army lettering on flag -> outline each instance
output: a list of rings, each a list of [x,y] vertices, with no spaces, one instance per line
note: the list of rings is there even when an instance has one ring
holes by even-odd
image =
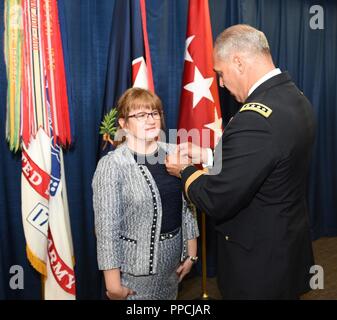
[[[35,269],[45,276],[44,285],[44,298],[56,300],[75,299],[75,279],[73,257],[73,249],[67,201],[66,184],[65,185],[62,149],[54,143],[41,127],[37,133],[36,137],[31,139],[28,149],[23,145],[22,156],[22,213],[26,244],[27,257]]]
[[[61,145],[66,148],[71,142],[71,130],[68,106],[67,88],[57,4],[57,0],[5,0],[5,25],[6,29],[5,50],[8,84],[7,107],[7,138],[11,150],[15,152],[22,148],[21,204],[23,228],[25,233],[27,257],[33,267],[44,276],[44,299],[76,299],[76,293],[72,239],[71,232]]]
[[[47,271],[48,276],[45,282],[45,299],[51,300],[62,299],[75,299],[75,276],[73,266],[73,249],[70,225],[66,188],[64,172],[63,155],[62,149],[51,141],[51,168],[49,196],[49,218],[48,241],[48,248]]]

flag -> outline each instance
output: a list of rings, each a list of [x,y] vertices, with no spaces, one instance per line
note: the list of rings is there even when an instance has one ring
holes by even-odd
[[[7,74],[9,89],[7,97],[7,138],[12,152],[22,148],[21,204],[23,228],[25,233],[27,257],[31,264],[43,277],[45,299],[75,299],[76,295],[72,238],[71,234],[61,145],[67,147],[71,142],[71,135],[66,82],[62,45],[58,14],[57,0],[6,0],[6,32],[5,47]]]
[[[209,12],[208,4],[208,0],[189,0],[187,30],[185,44],[185,56],[179,117],[178,129],[195,130],[190,136],[200,135],[201,138],[193,141],[204,147],[209,147],[213,148],[222,135],[222,119],[218,91],[216,75],[213,69],[212,55],[213,47],[213,43]],[[178,133],[179,142],[186,142],[188,137]]]
[[[115,106],[117,100],[129,87],[134,86],[147,89],[154,91],[150,53],[146,25],[146,13],[145,0],[126,0],[122,1],[116,1],[113,16],[112,30],[118,30],[118,32],[111,33],[106,84],[105,91],[104,114],[108,112],[111,108]]]
[[[27,149],[23,144],[22,153],[21,203],[23,224],[26,241],[26,250],[28,259],[34,268],[44,276],[44,298],[56,300],[75,299],[75,282],[72,239],[70,227],[64,171],[62,149],[52,141],[41,126],[34,138],[33,136]]]
[[[112,31],[119,30],[119,32],[111,32],[111,36],[108,59],[108,66],[105,90],[104,105],[103,112],[101,117],[102,119],[111,109],[115,107],[120,96],[130,87],[140,87],[154,92],[154,87],[151,63],[150,51],[146,23],[146,5],[145,0],[126,0],[122,1],[116,1],[113,13],[112,24]],[[107,143],[111,141],[109,137],[104,135],[102,140],[106,142],[100,150],[100,156],[103,156],[113,148],[111,144],[106,149]]]
[[[47,276],[46,264],[47,258],[47,241],[49,213],[49,191],[51,163],[50,150],[50,139],[41,127],[35,137],[30,141],[28,148],[23,144],[22,151],[22,163],[21,186],[21,202],[22,218],[26,242],[26,249],[28,259],[34,268],[43,275]]]
[[[75,298],[75,281],[73,251],[72,237],[71,235],[67,197],[64,169],[63,154],[62,149],[52,141],[50,141],[51,155],[51,166],[49,190],[49,225],[47,238],[48,244],[47,273],[47,277],[45,281],[45,299],[61,300],[70,300]]]
[[[216,74],[213,70],[213,61],[212,57],[213,51],[213,43],[211,27],[208,4],[208,0],[189,0],[187,28],[185,44],[185,56],[182,89],[180,100],[180,104],[178,128],[178,143],[190,141],[203,147],[207,147],[214,148],[222,135],[222,119],[218,91]],[[206,260],[206,215],[202,212],[201,219],[201,236],[203,244],[202,257]],[[202,282],[202,293],[207,292],[206,287],[206,282]],[[206,262],[202,264],[203,274],[207,274],[205,269]],[[210,233],[210,237],[214,236],[214,233]]]

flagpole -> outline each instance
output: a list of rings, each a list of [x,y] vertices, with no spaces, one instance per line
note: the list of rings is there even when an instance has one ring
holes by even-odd
[[[201,235],[202,247],[202,295],[201,299],[204,300],[208,300],[209,298],[209,296],[207,290],[207,269],[206,250],[206,216],[204,212],[202,212],[202,231]]]
[[[195,130],[196,128],[202,137],[204,128],[214,132],[214,139],[218,133],[222,132],[222,125],[221,112],[216,75],[213,69],[212,53],[213,51],[213,41],[208,1],[202,0],[190,0],[188,4],[188,14],[185,44],[184,67],[180,100],[180,109],[179,114],[178,129]],[[212,299],[208,296],[207,288],[207,273],[206,250],[206,218],[205,213],[202,213],[201,236],[202,289],[202,296],[197,299],[206,300]],[[208,147],[214,148],[211,139],[209,147],[203,139],[203,142],[195,140],[194,143]],[[189,142],[182,138],[183,142]]]
[[[202,293],[200,297],[199,297],[194,300],[214,300],[214,298],[210,297],[208,293],[207,286],[207,270],[206,249],[206,215],[203,211],[201,214],[201,253],[202,273],[202,278],[201,289]],[[194,206],[195,211],[198,210]]]

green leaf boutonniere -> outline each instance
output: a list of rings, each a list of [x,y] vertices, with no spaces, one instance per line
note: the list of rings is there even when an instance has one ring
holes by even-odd
[[[105,143],[103,147],[103,151],[105,149],[108,142],[112,144],[113,146],[113,139],[115,134],[117,130],[116,124],[117,110],[113,107],[104,117],[103,121],[101,123],[100,130],[100,134],[103,135],[103,141],[105,141]]]

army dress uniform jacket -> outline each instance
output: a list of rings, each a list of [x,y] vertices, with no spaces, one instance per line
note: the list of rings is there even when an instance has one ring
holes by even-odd
[[[314,120],[312,108],[309,102],[291,80],[290,76],[285,72],[271,78],[255,89],[243,106],[226,127],[221,141],[215,149],[214,162],[222,165],[220,174],[206,174],[192,166],[186,168],[182,173],[182,181],[187,195],[198,208],[215,218],[218,235],[218,280],[219,288],[224,298],[233,299],[290,299],[297,298],[309,289],[310,267],[314,264],[308,223],[306,197],[306,182],[309,160],[314,138]]]
[[[137,163],[127,145],[123,143],[115,150],[110,152],[99,161],[93,180],[93,201],[95,216],[95,227],[97,242],[97,252],[98,266],[100,270],[109,270],[115,268],[135,276],[156,274],[158,261],[158,251],[161,227],[162,213],[162,208],[160,194],[154,179],[146,166]],[[196,218],[182,194],[183,199],[182,212],[182,229],[181,261],[185,260],[187,253],[187,240],[196,238],[199,234]],[[174,145],[158,142],[161,152],[169,152],[174,149]]]

